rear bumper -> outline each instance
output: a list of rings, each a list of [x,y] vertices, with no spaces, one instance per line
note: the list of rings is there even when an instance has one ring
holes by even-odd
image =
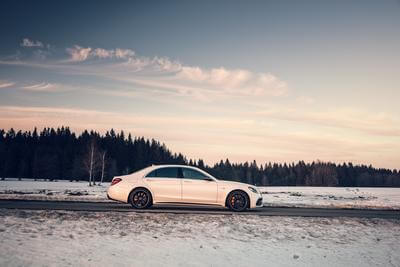
[[[129,189],[126,188],[126,187],[119,185],[121,184],[117,184],[109,187],[107,191],[107,197],[108,199],[117,201],[127,203],[128,199]],[[122,183],[121,181],[120,183]]]
[[[107,199],[114,201],[116,201],[122,203],[127,203],[127,202],[116,199],[113,198],[108,195],[110,194],[107,194]]]

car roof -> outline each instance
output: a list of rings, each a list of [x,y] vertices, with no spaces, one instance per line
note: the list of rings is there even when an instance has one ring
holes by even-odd
[[[162,164],[160,165],[152,165],[143,169],[143,170],[147,170],[149,171],[157,169],[163,167],[163,168],[166,167],[175,167],[179,168],[184,167],[196,169],[200,169],[198,168],[193,166],[185,165],[169,164]]]
[[[152,171],[161,168],[171,167],[180,168],[190,168],[201,172],[207,175],[208,176],[212,177],[215,179],[212,175],[204,171],[199,168],[192,166],[187,165],[169,164],[163,164],[159,165],[152,165],[143,169],[140,170],[132,174],[142,176],[146,175]]]

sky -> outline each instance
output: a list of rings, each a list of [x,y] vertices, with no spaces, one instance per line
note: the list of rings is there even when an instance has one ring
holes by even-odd
[[[103,132],[112,128],[164,142],[173,152],[180,152],[190,158],[204,159],[209,165],[227,158],[232,162],[257,161],[258,165],[267,162],[327,161],[339,163],[350,162],[394,169],[400,167],[400,0],[275,1],[23,1],[16,0],[0,2],[0,128],[30,130],[34,128],[66,126],[78,132],[88,128]]]

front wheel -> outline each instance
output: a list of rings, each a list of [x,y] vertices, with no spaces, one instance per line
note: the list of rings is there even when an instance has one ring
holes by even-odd
[[[234,191],[230,193],[227,198],[227,207],[233,211],[238,212],[244,211],[248,208],[249,204],[249,199],[246,193],[245,193],[241,191]]]
[[[129,201],[133,208],[140,209],[144,209],[149,208],[152,204],[152,200],[151,193],[147,190],[143,188],[139,188],[137,189],[136,189],[130,194]]]

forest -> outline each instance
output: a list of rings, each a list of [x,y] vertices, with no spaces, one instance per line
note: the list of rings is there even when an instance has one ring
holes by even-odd
[[[302,161],[294,163],[269,163],[259,164],[255,161],[240,163],[231,163],[229,159],[223,160],[211,166],[206,165],[202,159],[189,159],[180,153],[173,153],[163,144],[156,140],[142,137],[134,137],[130,133],[126,135],[124,131],[116,132],[112,129],[103,134],[93,131],[86,130],[79,134],[72,132],[69,127],[45,128],[39,132],[36,128],[32,131],[21,131],[0,129],[0,178],[4,179],[8,177],[57,180],[85,180],[94,183],[110,181],[114,176],[128,174],[153,164],[184,164],[198,167],[210,173],[217,178],[227,180],[243,182],[260,186],[319,186],[386,187],[400,187],[400,171],[347,163],[336,163],[316,161],[309,163]]]

